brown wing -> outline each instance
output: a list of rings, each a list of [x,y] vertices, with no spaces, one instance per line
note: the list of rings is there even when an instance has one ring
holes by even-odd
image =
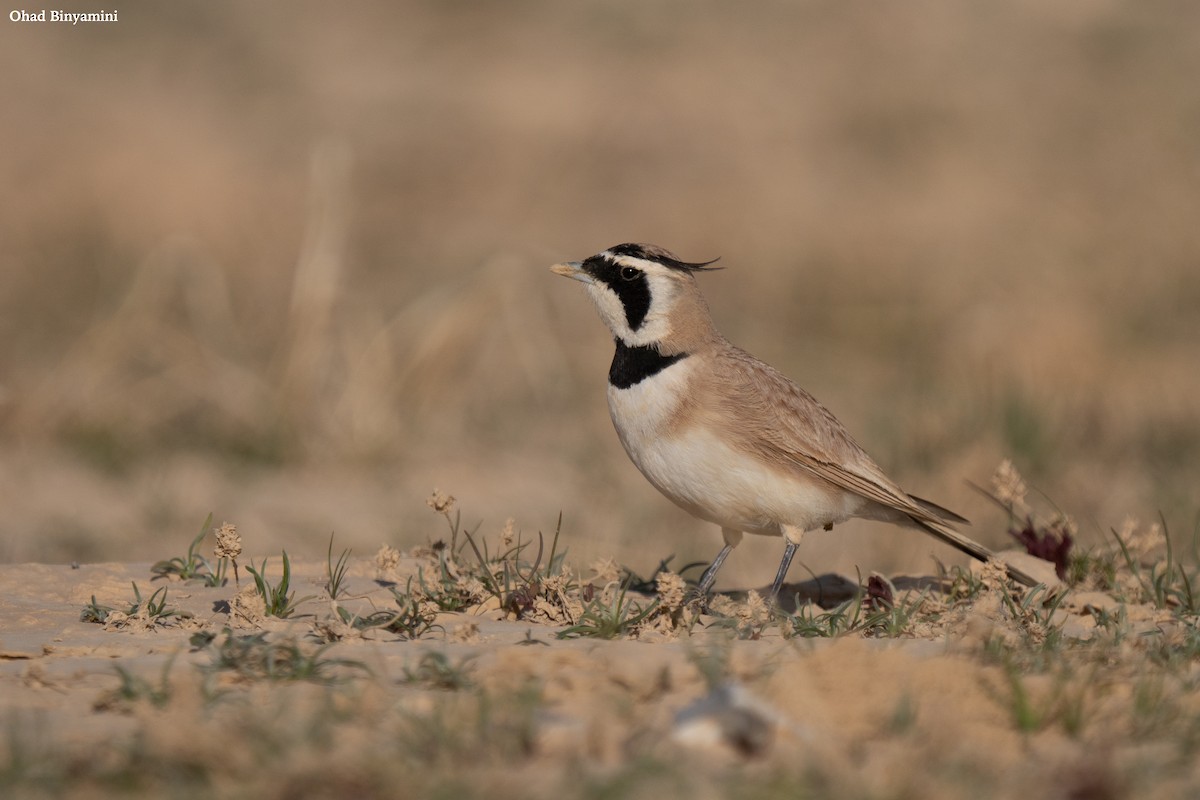
[[[709,402],[724,419],[737,419],[740,424],[730,434],[734,445],[756,456],[808,474],[859,495],[897,513],[897,521],[907,520],[936,538],[983,562],[995,558],[993,552],[947,525],[966,520],[927,501],[911,497],[885,475],[832,414],[813,397],[769,365],[730,345],[715,356],[714,368],[720,379],[712,382],[714,395],[696,404],[702,408]],[[1017,567],[1006,565],[1010,577],[1030,587],[1038,582]]]
[[[811,395],[773,368],[736,347],[730,346],[716,355],[714,366],[720,377],[712,385],[720,387],[720,395],[711,399],[724,419],[738,419],[740,424],[732,433],[736,446],[758,457],[807,473],[911,518],[916,522],[941,523],[941,518],[912,500],[900,487],[890,480],[854,440],[839,421]]]

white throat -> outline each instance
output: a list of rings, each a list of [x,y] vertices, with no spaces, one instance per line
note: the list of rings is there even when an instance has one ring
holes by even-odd
[[[626,316],[625,308],[616,293],[600,282],[589,282],[586,287],[588,294],[607,326],[615,337],[632,347],[654,345],[666,339],[673,332],[670,318],[678,290],[673,281],[658,279],[652,287],[650,309],[636,330],[630,328]]]

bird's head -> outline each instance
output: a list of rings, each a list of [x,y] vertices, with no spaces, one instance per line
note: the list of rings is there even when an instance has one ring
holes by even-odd
[[[615,337],[629,346],[654,346],[665,351],[682,348],[690,340],[711,334],[713,324],[693,273],[716,268],[710,266],[716,260],[697,263],[683,261],[666,249],[654,245],[627,243],[609,248],[580,262],[564,262],[551,267],[552,272],[583,282],[602,319]]]

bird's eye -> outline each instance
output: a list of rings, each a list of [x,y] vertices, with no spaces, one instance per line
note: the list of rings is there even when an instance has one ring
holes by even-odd
[[[622,279],[626,281],[631,281],[637,279],[641,273],[638,269],[631,267],[622,267],[620,274]]]

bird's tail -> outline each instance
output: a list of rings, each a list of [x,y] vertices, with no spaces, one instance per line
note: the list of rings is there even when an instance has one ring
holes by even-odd
[[[925,520],[912,516],[913,523],[929,534],[982,562],[986,562],[997,557],[992,551],[975,541],[954,530],[947,525]],[[1029,587],[1037,586],[1039,582],[1020,569],[1009,564],[1005,564],[1008,575],[1014,580]],[[923,501],[916,501],[926,509],[933,504],[928,504]]]
[[[942,520],[949,523],[971,525],[970,521],[964,517],[952,511],[925,499],[909,494],[908,498],[919,506],[925,511]]]

